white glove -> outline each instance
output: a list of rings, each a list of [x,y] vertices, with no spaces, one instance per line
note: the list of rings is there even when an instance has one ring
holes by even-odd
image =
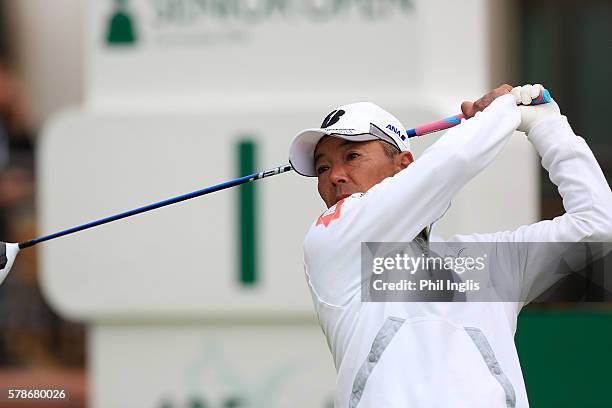
[[[542,92],[543,86],[539,84],[532,85],[528,84],[522,86],[514,87],[511,92],[519,106],[521,114],[521,122],[517,129],[528,134],[536,125],[544,119],[557,115],[560,116],[560,110],[556,102],[552,100],[548,103],[536,105],[529,105],[533,99],[534,99]]]

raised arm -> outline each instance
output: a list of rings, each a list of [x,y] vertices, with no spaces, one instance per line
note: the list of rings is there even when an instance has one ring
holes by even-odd
[[[371,188],[360,200],[359,212],[367,214],[361,227],[354,225],[362,236],[362,241],[405,241],[416,237],[420,231],[443,215],[449,204],[452,197],[466,184],[489,164],[503,148],[520,122],[520,113],[513,96],[507,93],[488,101],[488,106],[472,118],[447,132],[418,159],[405,169]],[[396,216],[394,224],[371,222],[378,216],[387,220],[391,214]]]
[[[482,112],[447,132],[418,159],[407,167],[372,187],[364,194],[357,194],[330,208],[327,213],[328,223],[317,221],[310,229],[304,243],[304,258],[307,277],[313,293],[319,300],[333,306],[345,305],[359,293],[361,287],[360,254],[362,242],[400,242],[411,241],[427,226],[441,216],[448,206],[453,195],[487,165],[503,147],[520,122],[520,112],[513,97],[507,89],[498,89],[489,94],[499,97],[486,101]]]
[[[561,254],[568,249],[570,245],[516,244],[517,243],[539,243],[612,242],[612,192],[595,158],[583,138],[576,136],[568,123],[567,118],[559,113],[558,107],[554,104],[546,107],[520,107],[524,112],[520,130],[526,131],[529,139],[541,157],[542,166],[549,172],[550,180],[556,185],[563,200],[565,214],[556,218],[521,227],[514,231],[508,231],[491,234],[478,234],[452,237],[456,241],[498,242],[503,256],[507,257],[505,270],[497,272],[511,274],[513,278],[519,280],[521,302],[526,303],[539,295],[562,277],[554,266],[560,261]]]

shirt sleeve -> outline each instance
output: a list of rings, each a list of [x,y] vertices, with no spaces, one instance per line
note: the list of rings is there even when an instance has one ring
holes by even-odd
[[[543,121],[530,132],[529,139],[541,157],[542,166],[549,172],[550,180],[556,185],[563,200],[565,214],[556,218],[521,227],[516,230],[485,234],[460,235],[453,237],[450,241],[496,243],[496,252],[508,258],[501,263],[511,270],[498,272],[510,274],[517,281],[521,292],[519,301],[524,305],[538,296],[564,276],[563,271],[571,271],[572,261],[580,262],[580,250],[569,243],[598,242],[612,242],[612,192],[594,156],[583,138],[576,136],[563,115]],[[557,268],[562,260],[570,267],[562,269]]]
[[[360,204],[355,208],[360,214],[355,218],[362,221],[352,224],[351,229],[361,237],[361,241],[382,242],[403,241],[412,240],[421,231],[442,216],[448,207],[451,199],[458,191],[488,165],[503,148],[520,122],[520,112],[512,95],[508,94],[498,98],[482,112],[448,131],[418,159],[408,167],[370,189],[360,200]]]

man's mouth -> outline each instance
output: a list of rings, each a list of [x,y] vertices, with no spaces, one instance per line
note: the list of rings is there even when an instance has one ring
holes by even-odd
[[[342,194],[337,194],[335,199],[335,203],[336,203],[345,198],[350,196],[352,194],[346,193],[340,193]]]

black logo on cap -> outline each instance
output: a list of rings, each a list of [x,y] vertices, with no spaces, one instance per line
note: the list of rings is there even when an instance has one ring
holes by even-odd
[[[326,128],[338,122],[341,117],[341,116],[345,114],[345,110],[334,110],[325,118],[321,126],[321,128]]]

